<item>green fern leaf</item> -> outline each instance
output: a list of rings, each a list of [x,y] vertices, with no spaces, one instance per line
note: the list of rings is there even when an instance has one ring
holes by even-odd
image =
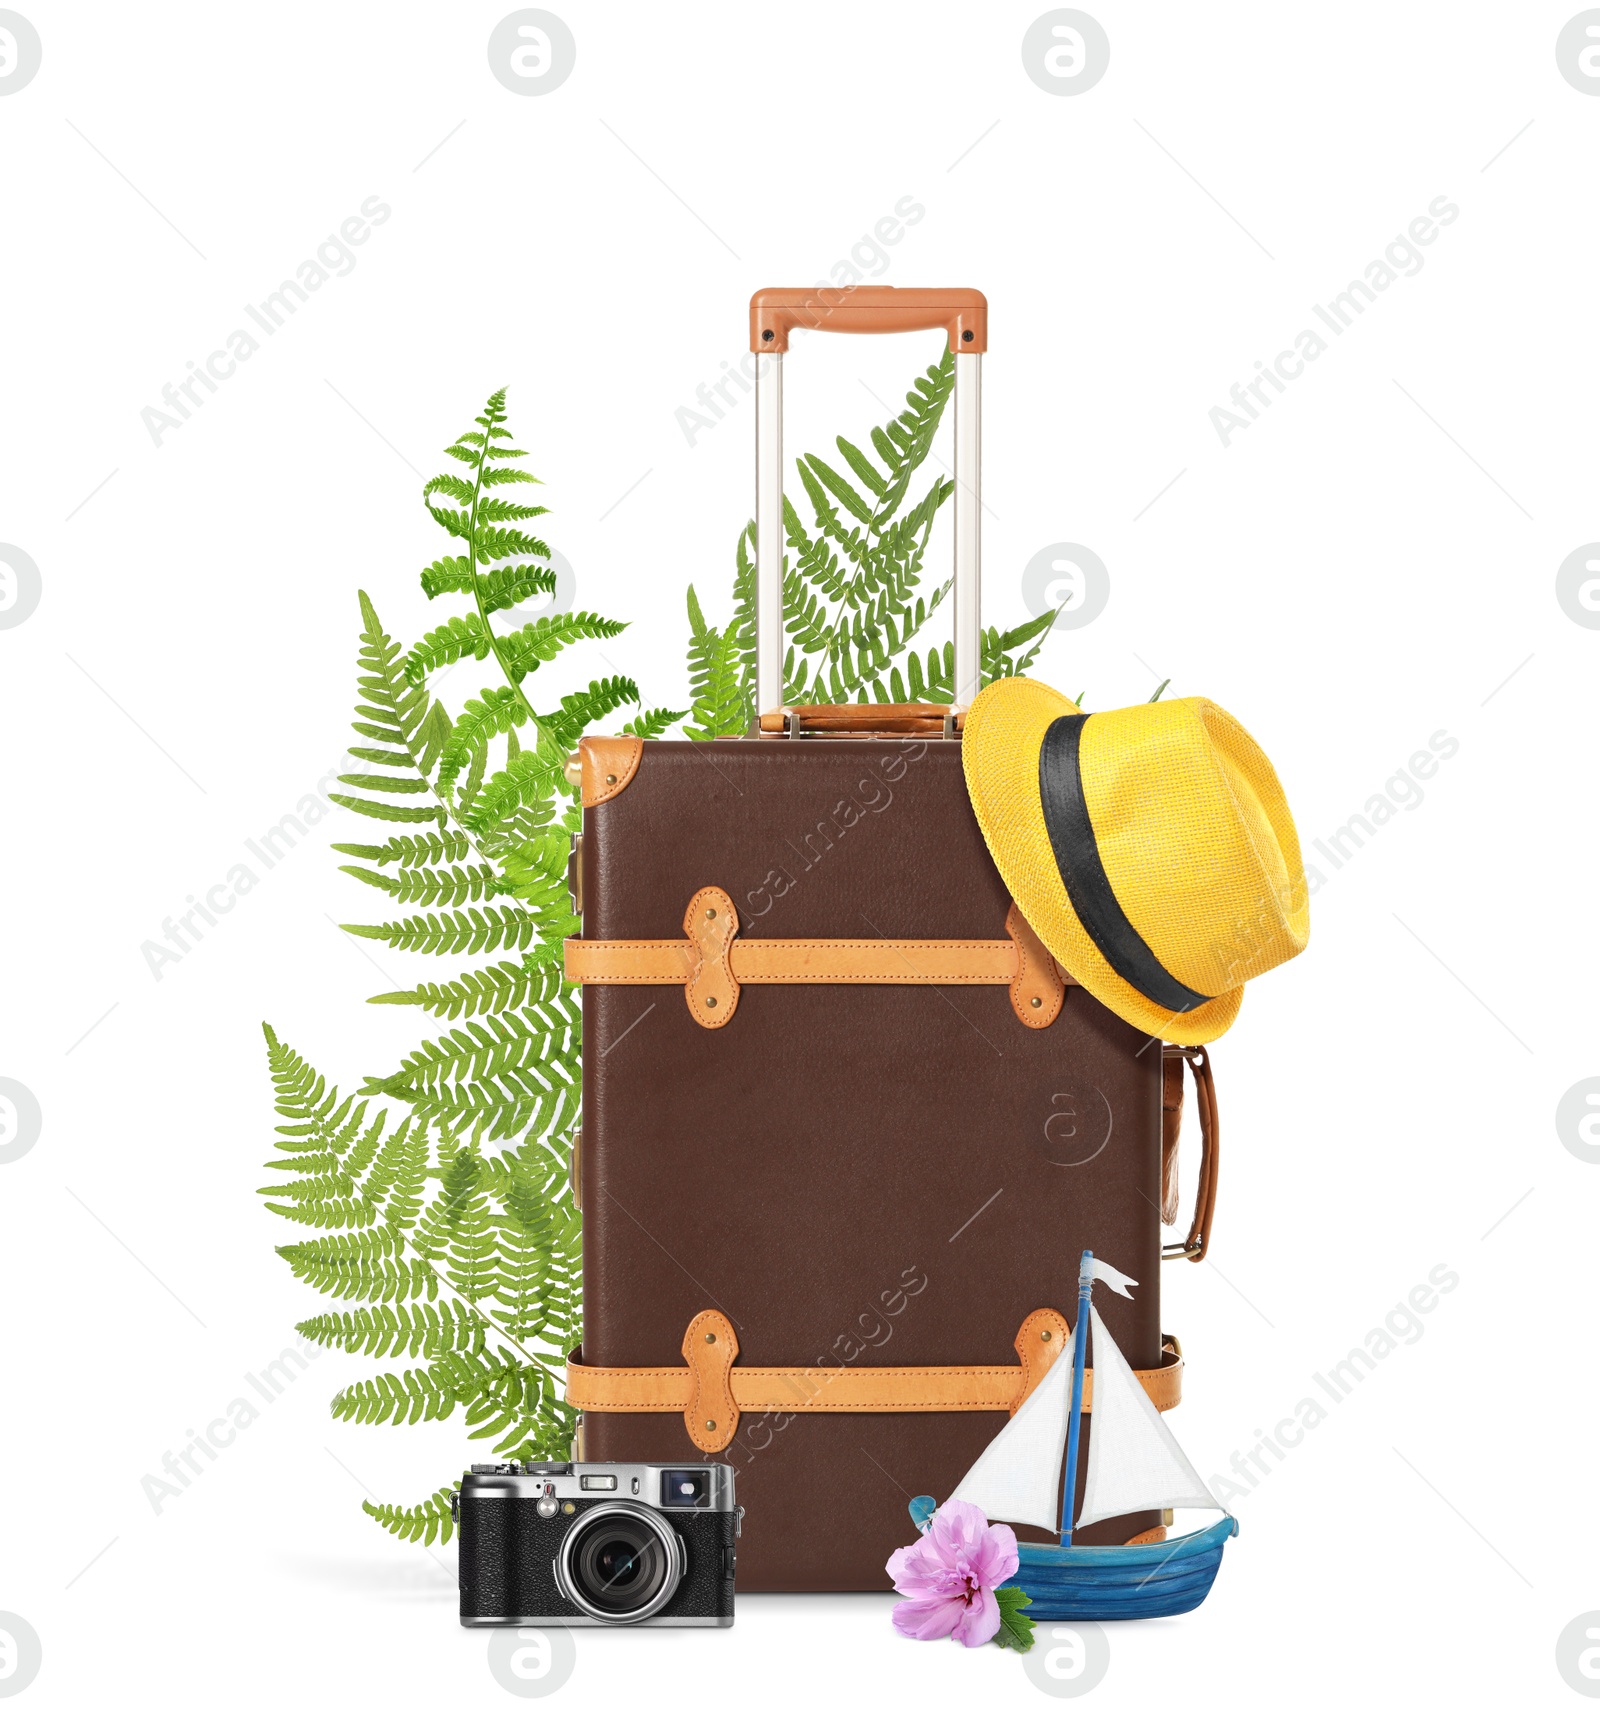
[[[462,657],[468,655],[481,660],[488,657],[492,643],[485,624],[476,614],[452,616],[445,624],[424,635],[404,658],[402,667],[407,678],[414,683],[422,683],[429,672],[457,662]]]
[[[491,613],[512,608],[539,594],[552,594],[555,590],[557,577],[554,569],[546,564],[518,564],[485,572],[478,577],[477,593],[484,612]],[[462,591],[472,592],[471,580]]]
[[[625,704],[638,704],[640,699],[638,685],[626,676],[614,676],[591,682],[585,690],[562,697],[558,711],[543,718],[543,729],[556,747],[564,751],[570,750],[589,727]]]
[[[562,650],[580,640],[606,638],[620,634],[628,625],[587,612],[570,612],[543,617],[504,637],[499,649],[502,664],[511,680],[520,681],[541,663],[550,661]]]
[[[468,971],[455,980],[444,984],[425,983],[411,990],[380,993],[367,1001],[377,1004],[404,1004],[422,1006],[441,1019],[452,1021],[464,1016],[502,1013],[548,997],[562,983],[558,971],[525,961],[519,962],[500,962],[489,968]]]
[[[523,505],[507,500],[479,497],[476,513],[480,522],[495,522],[527,520],[547,513],[547,507],[540,505]]]
[[[657,708],[643,713],[623,724],[623,732],[648,740],[660,737],[668,729],[689,715],[687,711],[675,711]]]
[[[430,1546],[436,1542],[448,1543],[456,1528],[451,1502],[452,1496],[459,1487],[459,1482],[441,1489],[411,1508],[363,1501],[363,1510],[374,1518],[389,1533],[403,1540]]]
[[[491,562],[513,556],[532,556],[548,558],[551,550],[543,541],[515,529],[488,527],[480,527],[472,533],[471,538],[478,560]]]
[[[525,949],[534,935],[534,919],[524,908],[503,907],[432,912],[384,925],[344,925],[350,934],[383,942],[393,948],[428,954],[487,953],[506,948]]]
[[[480,698],[469,699],[457,718],[440,756],[438,774],[441,786],[449,786],[469,760],[484,753],[488,740],[526,722],[528,714],[527,703],[514,687],[486,689]],[[469,797],[474,791],[469,789],[462,792]]]

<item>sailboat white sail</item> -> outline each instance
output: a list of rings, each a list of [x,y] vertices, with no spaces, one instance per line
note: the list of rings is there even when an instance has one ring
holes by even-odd
[[[1051,1531],[1058,1530],[1062,1454],[1068,1433],[1074,1359],[1074,1336],[1069,1332],[1063,1349],[1040,1382],[964,1476],[950,1498],[975,1503],[991,1521],[1000,1520],[1032,1525]]]
[[[1183,1507],[1221,1508],[1184,1453],[1091,1304],[1093,1382],[1085,1495],[1077,1527],[1127,1513]],[[1060,1529],[1062,1460],[1070,1423],[1075,1334],[1069,1333],[1065,1346],[1036,1388],[965,1475],[950,1497],[975,1503],[989,1519],[1027,1524],[1051,1531]]]
[[[1091,1306],[1094,1381],[1085,1496],[1076,1523],[1081,1526],[1127,1513],[1180,1507],[1220,1508],[1219,1503],[1196,1472],[1105,1327],[1098,1312]]]

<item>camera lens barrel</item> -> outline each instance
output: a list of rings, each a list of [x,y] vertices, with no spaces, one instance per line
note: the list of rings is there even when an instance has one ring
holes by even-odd
[[[567,1528],[557,1557],[556,1574],[563,1594],[591,1618],[611,1624],[626,1624],[646,1620],[666,1606],[681,1584],[686,1564],[683,1546],[675,1530],[652,1508],[624,1502],[604,1502],[587,1510]]]

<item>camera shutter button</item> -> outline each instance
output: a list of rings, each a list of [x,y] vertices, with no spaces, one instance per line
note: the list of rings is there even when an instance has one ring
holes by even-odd
[[[539,1517],[546,1519],[554,1517],[559,1509],[559,1504],[554,1496],[548,1494],[541,1497],[536,1504],[536,1511]]]

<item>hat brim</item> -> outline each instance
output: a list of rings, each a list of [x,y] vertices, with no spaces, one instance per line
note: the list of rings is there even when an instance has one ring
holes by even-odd
[[[991,684],[968,708],[962,738],[963,764],[970,801],[993,860],[1019,909],[1063,969],[1107,1008],[1148,1035],[1186,1046],[1212,1042],[1232,1025],[1242,1004],[1242,985],[1186,1012],[1164,1009],[1140,993],[1112,968],[1076,916],[1054,857],[1040,796],[1039,753],[1048,726],[1064,715],[1082,716],[1079,708],[1058,691],[1027,677],[1008,677]]]

